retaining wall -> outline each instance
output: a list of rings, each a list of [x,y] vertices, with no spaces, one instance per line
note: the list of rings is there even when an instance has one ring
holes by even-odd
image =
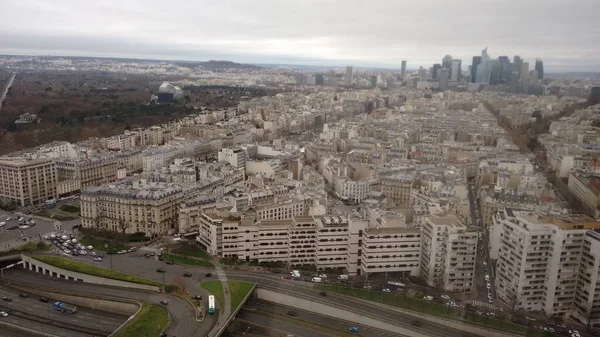
[[[25,255],[21,255],[23,262],[23,267],[36,272],[53,277],[79,281],[88,283],[136,289],[159,292],[161,288],[154,286],[146,285],[123,281],[100,277],[71,271],[53,266]]]

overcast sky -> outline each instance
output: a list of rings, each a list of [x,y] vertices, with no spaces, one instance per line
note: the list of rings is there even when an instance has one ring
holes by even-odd
[[[0,0],[0,54],[37,54],[84,56],[103,56],[191,60],[223,59],[248,63],[277,63],[340,66],[346,65],[384,67],[399,67],[401,60],[406,59],[410,68],[440,63],[443,56],[449,54],[467,64],[487,45],[491,57],[520,55],[532,64],[536,57],[543,58],[547,71],[600,71],[600,0],[299,0],[196,0],[192,1],[144,0]]]

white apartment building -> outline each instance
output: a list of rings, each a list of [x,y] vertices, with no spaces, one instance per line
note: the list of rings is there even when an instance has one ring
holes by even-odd
[[[228,162],[232,166],[238,168],[243,168],[245,171],[246,163],[246,153],[243,149],[239,148],[224,148],[218,152],[218,161],[224,161]]]
[[[325,216],[315,219],[317,235],[315,246],[315,261],[317,269],[336,268],[347,268],[349,261],[349,249],[350,243],[349,226],[349,222],[347,218],[342,216]]]
[[[421,262],[420,267],[421,275],[430,286],[440,287],[448,291],[464,292],[472,290],[475,271],[475,263],[478,237],[476,231],[470,229],[459,221],[454,214],[448,213],[446,214],[430,216],[422,227],[421,254]]]
[[[148,234],[164,234],[176,232],[177,228],[178,209],[183,197],[183,191],[181,187],[172,184],[158,183],[148,183],[144,181],[125,181],[115,185],[109,185],[87,189],[81,195],[81,218],[83,227],[129,233],[142,232]]]
[[[585,324],[589,322],[591,326],[595,326],[600,323],[600,232],[597,230],[589,230],[584,237],[578,281],[573,310],[571,314]]]
[[[283,220],[290,219],[296,216],[308,215],[308,208],[307,201],[303,199],[296,199],[292,198],[285,200],[277,201],[273,203],[256,206],[254,208],[256,214],[256,218],[258,221],[271,220]]]
[[[417,228],[393,227],[382,227],[378,228],[368,228],[363,232],[361,250],[359,257],[361,264],[361,274],[387,272],[399,272],[406,276],[418,276],[419,274],[421,244],[421,230]]]
[[[523,211],[519,212],[507,209],[499,211],[495,220],[501,239],[497,241],[492,240],[492,246],[498,245],[498,254],[495,285],[498,298],[510,306],[530,311],[541,311],[550,316],[567,316],[576,311],[576,294],[585,295],[585,291],[577,288],[587,287],[589,293],[591,281],[583,283],[581,276],[590,265],[582,265],[582,251],[585,244],[586,233],[591,229],[600,229],[600,223],[586,216],[576,215],[561,217],[544,217]],[[587,251],[592,253],[592,242],[588,240]],[[587,262],[591,261],[593,255],[588,253]]]
[[[2,157],[0,160],[0,201],[7,203],[14,203],[21,206],[43,203],[47,200],[57,198],[58,194],[57,188],[58,180],[58,175],[55,162],[51,159],[31,159],[15,157]]]

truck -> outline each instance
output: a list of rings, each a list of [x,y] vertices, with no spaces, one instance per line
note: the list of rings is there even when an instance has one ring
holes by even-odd
[[[55,302],[54,301],[53,306],[55,309],[64,313],[71,314],[75,314],[77,311],[77,307],[72,305],[67,304],[63,302]]]
[[[314,283],[322,283],[322,278],[318,277],[314,277],[310,280]]]

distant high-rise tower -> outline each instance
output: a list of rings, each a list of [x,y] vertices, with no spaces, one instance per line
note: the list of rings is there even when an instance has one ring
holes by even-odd
[[[510,84],[509,91],[512,93],[516,93],[518,90],[518,86],[519,74],[517,71],[513,71],[510,80]]]
[[[472,60],[471,73],[471,80],[474,84],[476,80],[477,67],[482,63],[481,62],[481,56],[474,56]]]
[[[590,95],[588,99],[589,102],[593,104],[597,104],[600,103],[600,86],[593,86],[590,91]]]
[[[328,85],[332,86],[336,86],[337,84],[337,79],[336,74],[334,70],[330,70],[328,73],[328,80],[327,78]]]
[[[322,74],[316,74],[315,79],[315,84],[318,85],[324,85],[324,75]]]
[[[401,78],[404,79],[406,75],[406,70],[407,62],[406,60],[402,60],[401,67]]]
[[[446,90],[448,87],[448,82],[450,70],[448,68],[444,67],[438,71],[439,85],[439,89],[442,91]]]
[[[422,67],[420,67],[418,71],[419,80],[424,81],[426,80],[427,76],[427,70]]]
[[[508,56],[499,56],[498,59],[500,67],[500,82],[503,83],[509,83],[509,79],[511,75],[512,70],[510,62]]]
[[[461,70],[462,62],[460,59],[453,59],[452,61],[450,75],[450,80],[453,81],[459,82],[461,80],[462,68]]]
[[[376,75],[372,75],[371,78],[371,87],[374,88],[377,86],[377,82],[378,76]]]
[[[441,64],[434,64],[433,67],[433,71],[432,78],[434,79],[438,79],[438,71],[442,68]]]
[[[476,79],[475,83],[484,83],[489,84],[493,65],[489,56],[487,52],[487,47],[482,50],[481,61],[477,68],[476,75]]]
[[[519,55],[515,55],[513,61],[513,63],[512,70],[515,71],[520,75],[521,70],[523,61],[520,57]]]
[[[543,61],[540,59],[536,59],[535,66],[535,70],[537,71],[539,80],[543,80],[544,78],[544,70]]]
[[[446,55],[443,59],[442,61],[442,65],[440,66],[447,68],[449,71],[449,79],[452,75],[452,58],[450,55]]]
[[[529,77],[529,83],[532,84],[536,84],[538,82],[539,78],[539,74],[537,70],[535,69],[531,71],[530,70]]]
[[[520,80],[524,81],[528,79],[529,75],[529,62],[523,62],[522,65],[520,75]]]
[[[346,86],[351,86],[353,82],[353,67],[351,66],[347,66],[346,69],[346,73],[344,81]]]
[[[491,70],[490,75],[490,79],[489,84],[494,85],[496,85],[500,83],[501,77],[501,67],[500,60],[490,60],[490,66],[489,66]]]

